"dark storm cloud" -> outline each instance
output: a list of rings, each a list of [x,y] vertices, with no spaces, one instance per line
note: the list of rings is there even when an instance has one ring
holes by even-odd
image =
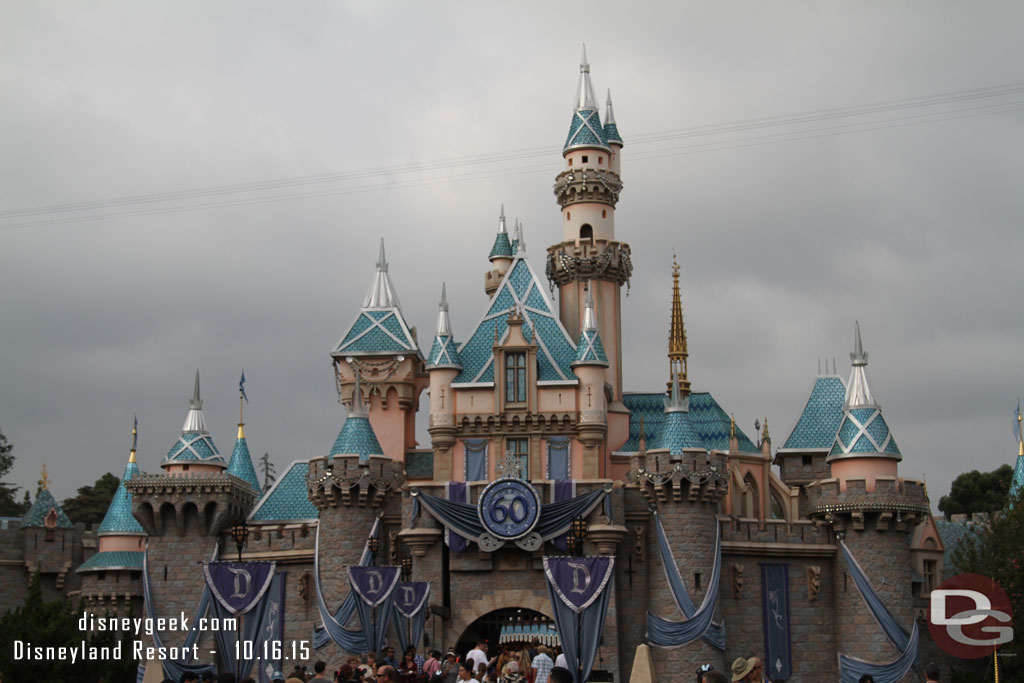
[[[861,320],[874,389],[904,453],[903,474],[927,477],[935,500],[959,471],[1011,461],[1009,415],[1020,389],[1020,272],[1023,98],[1020,94],[799,123],[644,142],[652,134],[1024,82],[1019,6],[756,4],[706,3],[629,10],[610,4],[518,4],[515,11],[475,4],[137,4],[8,3],[1,23],[0,196],[3,210],[420,164],[504,152],[550,149],[549,155],[439,169],[148,204],[43,214],[38,226],[9,227],[24,220],[0,219],[0,427],[16,446],[15,482],[31,486],[47,461],[59,499],[126,461],[132,412],[140,414],[142,469],[154,471],[181,427],[194,369],[201,368],[208,423],[222,452],[230,452],[237,418],[237,378],[243,366],[249,379],[248,434],[254,455],[269,451],[279,467],[326,450],[341,424],[327,352],[353,318],[370,279],[381,235],[406,316],[428,347],[442,280],[447,282],[456,339],[463,342],[484,305],[482,281],[500,202],[523,221],[535,269],[561,230],[551,188],[571,110],[580,42],[587,41],[598,96],[611,87],[625,146],[617,235],[632,245],[636,270],[624,311],[627,389],[652,390],[662,385],[672,249],[679,255],[694,388],[712,391],[748,432],[755,417],[768,417],[778,446],[800,410],[821,356],[833,357],[845,377],[855,318]]]

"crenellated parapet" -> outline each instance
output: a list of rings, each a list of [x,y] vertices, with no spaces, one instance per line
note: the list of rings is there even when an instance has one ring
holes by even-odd
[[[611,281],[621,286],[630,280],[633,270],[630,247],[626,243],[601,239],[590,241],[568,241],[548,247],[548,253],[546,265],[546,276],[553,285],[558,286],[590,280],[600,280]]]
[[[132,514],[150,537],[170,535],[184,536],[192,534],[214,537],[239,520],[245,520],[255,501],[255,492],[248,482],[232,475],[203,473],[198,475],[171,476],[167,475],[139,474],[123,484],[132,498]]]
[[[835,478],[817,481],[807,485],[809,518],[813,520],[825,520],[837,531],[844,531],[847,521],[853,530],[864,530],[869,522],[880,532],[891,528],[904,531],[922,521],[929,511],[929,501],[922,483],[914,480],[891,477],[876,477],[874,491],[868,491],[866,479],[846,479],[844,483]]]
[[[715,507],[728,491],[726,454],[715,452],[709,456],[705,453],[685,452],[680,455],[659,452],[633,456],[630,461],[631,466],[627,476],[630,483],[638,485],[643,495],[650,501],[673,502],[708,503]]]
[[[617,203],[623,184],[619,174],[609,169],[601,170],[590,168],[571,168],[557,174],[553,189],[557,203],[564,208],[570,205],[582,202],[593,202],[605,204],[614,207]]]
[[[385,457],[371,457],[365,460],[354,457],[335,457],[330,460],[325,456],[310,459],[307,481],[309,499],[321,513],[329,507],[349,506],[381,508],[390,492],[398,491],[405,481],[402,464]]]

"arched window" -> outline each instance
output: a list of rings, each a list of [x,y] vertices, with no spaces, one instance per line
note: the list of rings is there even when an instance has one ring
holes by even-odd
[[[748,518],[760,518],[760,504],[757,483],[752,475],[749,472],[744,479],[747,489],[744,495],[743,515]]]
[[[593,240],[593,230],[592,226],[588,224],[583,224],[580,229],[580,240]]]

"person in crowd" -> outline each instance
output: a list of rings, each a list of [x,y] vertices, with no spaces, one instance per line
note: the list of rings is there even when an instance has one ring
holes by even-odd
[[[314,665],[314,670],[315,676],[311,679],[310,683],[332,683],[325,677],[326,666],[326,662],[319,660]]]
[[[549,683],[574,683],[574,678],[571,672],[565,667],[554,666],[550,671],[548,679]]]
[[[415,645],[410,644],[406,649],[406,652],[411,652],[415,661],[417,666],[418,672],[422,672],[425,661],[425,657],[417,652]]]
[[[531,669],[535,672],[534,677],[534,683],[547,683],[550,672],[554,665],[548,654],[548,648],[544,645],[538,645],[538,654],[533,659],[531,663]]]
[[[180,683],[198,683],[199,677],[195,672],[187,671],[182,674],[180,679]]]
[[[475,673],[478,669],[481,663],[485,665],[488,663],[487,650],[487,641],[482,639],[477,642],[476,647],[469,651],[466,656],[466,659],[474,662],[473,667],[471,671]]]
[[[459,674],[458,659],[454,649],[449,648],[446,653],[445,658],[441,668],[441,683],[455,683]]]
[[[236,683],[236,677],[234,673],[230,672],[223,672],[218,674],[216,679],[217,683]]]
[[[474,676],[474,662],[468,658],[458,664],[458,680],[464,683],[480,683]]]
[[[380,657],[377,662],[378,666],[386,664],[397,670],[399,664],[395,656],[395,652],[394,648],[389,646],[382,651]]]
[[[285,683],[285,677],[281,671],[274,671],[271,676],[271,683]]]
[[[732,678],[731,680],[735,683],[741,682],[748,683],[750,679],[749,677],[754,665],[754,658],[747,659],[742,657],[734,659],[731,668]]]
[[[424,662],[422,669],[422,673],[430,679],[432,679],[437,675],[441,668],[441,653],[437,650],[433,650],[429,652],[429,657]]]
[[[376,681],[379,683],[399,683],[399,675],[396,668],[387,664],[380,664],[376,672]],[[389,648],[392,652],[393,655],[393,648]]]
[[[939,667],[936,663],[932,662],[926,665],[925,670],[925,683],[938,683],[940,680],[940,671]]]
[[[361,678],[371,677],[375,677],[377,669],[376,655],[372,652],[366,652],[363,657],[363,662],[359,667],[362,673]]]
[[[713,670],[709,670],[703,673],[702,683],[729,683],[729,679],[724,672]]]
[[[408,681],[414,680],[416,676],[419,672],[419,668],[415,660],[415,651],[407,649],[404,654],[402,660],[399,664],[398,670],[401,680]]]
[[[858,679],[858,683],[874,683],[874,677],[870,674],[865,674]]]

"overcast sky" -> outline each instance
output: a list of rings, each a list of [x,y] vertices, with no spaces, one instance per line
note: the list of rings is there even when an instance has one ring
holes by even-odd
[[[277,467],[327,452],[342,423],[328,351],[351,322],[373,274],[379,238],[385,238],[393,282],[425,352],[430,343],[442,281],[447,281],[455,339],[463,342],[484,309],[483,279],[500,204],[522,220],[534,268],[543,273],[544,247],[560,239],[560,215],[551,189],[570,119],[583,41],[600,101],[610,87],[624,148],[616,236],[631,245],[635,270],[623,313],[626,390],[663,389],[673,249],[679,256],[693,389],[711,392],[750,435],[754,418],[767,416],[777,448],[796,421],[823,356],[847,377],[855,319],[861,323],[873,389],[902,452],[901,475],[927,479],[934,504],[962,470],[991,469],[1015,459],[1010,417],[1022,388],[1022,276],[1024,196],[1024,7],[1019,3],[681,3],[636,9],[623,3],[33,2],[2,1],[0,17],[0,423],[18,458],[9,480],[33,490],[44,462],[60,500],[127,461],[133,412],[140,422],[140,468],[154,472],[181,430],[196,368],[201,371],[208,426],[222,453],[230,454],[238,418],[237,381],[243,366],[248,379],[247,434],[254,457],[269,451]]]

